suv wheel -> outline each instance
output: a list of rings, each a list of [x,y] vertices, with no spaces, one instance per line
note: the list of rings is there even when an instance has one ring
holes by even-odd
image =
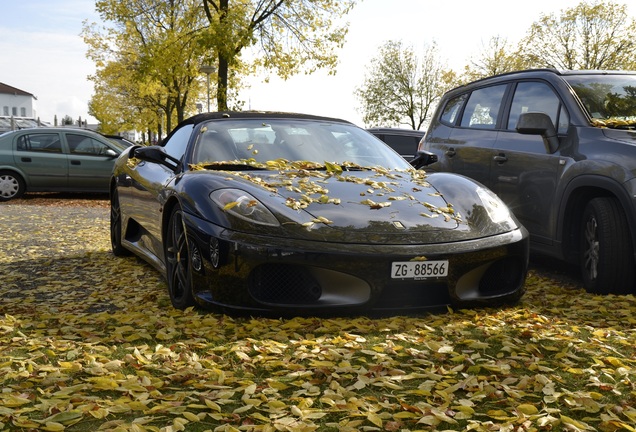
[[[604,294],[610,293],[623,294],[633,292],[634,286],[634,276],[633,255],[630,232],[625,215],[619,203],[615,198],[607,197],[599,197],[591,200],[585,208],[582,219],[580,239],[582,276],[585,288],[589,293]]]

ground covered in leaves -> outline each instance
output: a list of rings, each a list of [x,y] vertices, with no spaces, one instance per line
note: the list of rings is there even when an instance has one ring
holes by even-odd
[[[116,258],[110,253],[107,201],[63,202],[18,200],[0,206],[0,430],[86,431],[91,430],[134,431],[403,431],[428,430],[527,431],[541,430],[598,431],[636,430],[636,299],[632,296],[591,296],[572,284],[562,284],[533,270],[527,282],[528,292],[517,307],[491,309],[457,310],[419,316],[382,318],[292,319],[237,318],[194,310],[178,311],[170,306],[165,283],[158,273],[136,258]]]

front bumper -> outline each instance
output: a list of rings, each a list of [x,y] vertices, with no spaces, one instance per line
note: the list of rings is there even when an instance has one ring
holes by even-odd
[[[452,305],[458,306],[487,305],[516,302],[524,293],[524,284],[528,266],[528,232],[523,228],[506,233],[481,239],[442,244],[403,245],[330,243],[263,236],[230,231],[189,215],[187,221],[192,256],[197,257],[193,272],[193,289],[196,300],[202,307],[225,311],[305,315],[326,315],[367,312],[410,312]],[[429,260],[448,260],[449,270],[447,277],[419,280],[391,279],[391,264],[395,261],[410,261],[416,257],[425,257]]]

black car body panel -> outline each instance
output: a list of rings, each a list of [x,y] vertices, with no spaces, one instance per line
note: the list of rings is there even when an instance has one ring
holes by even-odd
[[[116,163],[111,188],[113,216],[111,228],[114,252],[131,251],[145,259],[166,275],[171,289],[171,261],[188,254],[191,277],[186,281],[198,306],[232,312],[245,311],[288,315],[350,313],[368,311],[419,310],[447,305],[497,304],[516,301],[523,295],[528,256],[528,233],[491,192],[464,176],[442,173],[429,176],[415,169],[383,144],[379,149],[373,136],[343,120],[294,114],[248,112],[204,114],[184,121],[158,148],[131,147]],[[172,221],[177,213],[188,237],[188,249],[180,256],[171,253]],[[208,145],[224,156],[227,149],[254,157],[215,160],[203,155]],[[428,266],[426,277],[391,273],[395,271]],[[322,160],[288,159],[302,149],[301,155],[324,155]],[[278,145],[286,159],[268,159]],[[362,166],[359,162],[380,159],[386,164]],[[226,140],[223,146],[208,143],[223,136]],[[268,136],[269,142],[259,142],[258,134]],[[283,135],[287,143],[275,141]]]
[[[587,289],[596,292],[631,292],[634,284],[634,267],[636,236],[633,222],[636,218],[636,197],[634,190],[636,171],[636,98],[628,90],[636,85],[636,72],[616,71],[559,71],[548,69],[513,72],[483,79],[449,91],[441,100],[420,149],[435,153],[439,161],[427,167],[427,171],[440,171],[464,174],[482,183],[497,194],[512,210],[531,235],[531,250],[581,265]],[[629,255],[632,264],[620,263],[628,270],[618,279],[597,279],[596,272],[617,273],[618,268],[611,269],[611,257],[598,258],[597,247],[603,239],[595,239],[586,246],[584,236],[585,222],[581,219],[587,205],[596,198],[603,198],[613,209],[615,203],[620,206],[615,216],[625,228],[622,233],[600,234],[623,239],[628,243],[604,242],[601,249],[619,248],[622,255]],[[549,128],[542,128],[540,119],[547,119]],[[590,267],[590,260],[597,263]]]

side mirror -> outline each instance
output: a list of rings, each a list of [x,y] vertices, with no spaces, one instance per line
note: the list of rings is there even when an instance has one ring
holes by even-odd
[[[167,167],[173,171],[176,171],[181,161],[169,155],[164,151],[162,147],[156,146],[148,146],[144,147],[140,146],[135,146],[130,151],[130,157],[138,158],[143,161],[161,164]]]
[[[104,151],[105,156],[109,157],[113,159],[118,157],[120,155],[114,150],[109,148]]]
[[[431,152],[420,150],[418,150],[416,154],[415,158],[408,162],[415,168],[419,169],[425,166],[427,166],[438,161],[438,156]]]
[[[557,134],[551,119],[547,114],[540,112],[532,112],[530,113],[524,113],[520,115],[516,128],[517,132],[521,134],[536,135],[541,135],[543,139],[546,150],[550,155],[556,152],[559,146]]]

